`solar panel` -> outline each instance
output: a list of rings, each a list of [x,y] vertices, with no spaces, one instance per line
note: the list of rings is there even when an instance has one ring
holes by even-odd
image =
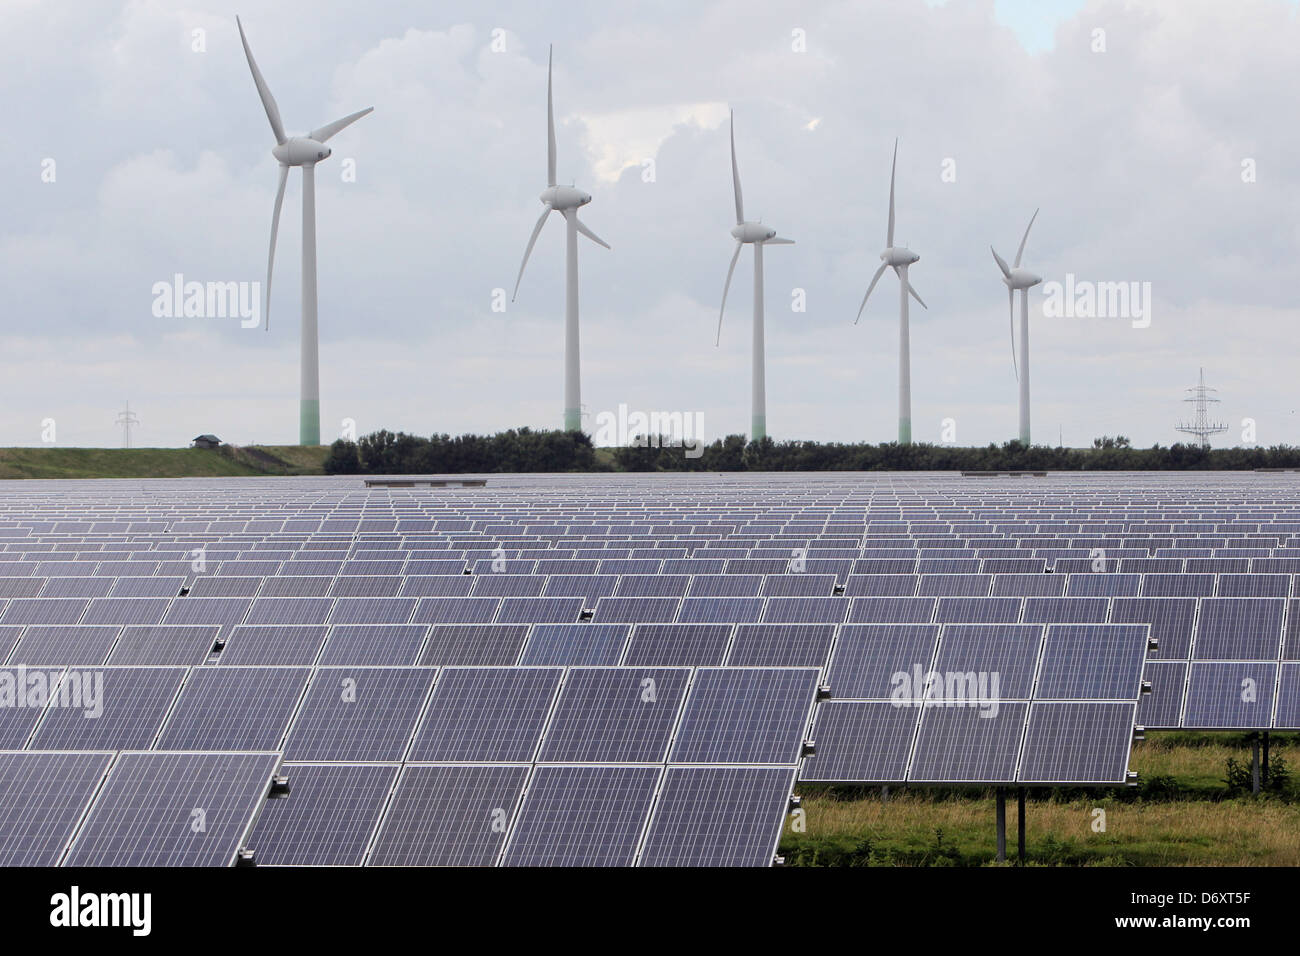
[[[770,866],[781,834],[781,822],[789,803],[794,774],[791,769],[743,767],[708,768],[698,767],[670,767],[667,771],[639,859],[640,866]]]
[[[441,672],[407,758],[414,761],[466,761],[507,762],[532,761],[563,673],[560,669],[525,667],[467,668],[449,667]]]
[[[324,626],[300,625],[250,626],[242,625],[232,629],[230,638],[220,653],[219,663],[233,665],[310,666],[315,662],[329,630]]]
[[[687,594],[692,597],[734,597],[757,596],[761,594],[766,579],[763,575],[718,574],[697,574],[692,577]]]
[[[823,623],[836,624],[845,620],[850,602],[847,598],[825,597],[773,597],[768,599],[763,611],[762,621],[772,623],[806,624]]]
[[[1040,625],[972,624],[945,625],[941,633],[938,651],[933,669],[936,673],[961,675],[965,681],[984,679],[988,689],[983,695],[998,696],[1002,699],[1027,699],[1031,694],[1043,630]],[[915,695],[922,689],[913,681],[912,691]]]
[[[287,797],[267,801],[248,841],[255,854],[258,865],[315,866],[356,866],[362,863],[366,849],[398,772],[395,766],[285,764],[280,771],[288,778],[291,790]]]
[[[107,660],[107,664],[124,666],[141,665],[191,665],[204,663],[217,640],[220,628],[201,626],[161,626],[124,627]]]
[[[1284,600],[1280,598],[1225,598],[1202,598],[1193,647],[1195,658],[1202,660],[1277,660],[1280,652]]]
[[[113,597],[177,597],[184,584],[184,577],[117,577],[109,594]]]
[[[529,625],[481,624],[463,625],[434,625],[428,628],[428,637],[418,662],[423,665],[502,666],[516,664],[529,631]]]
[[[1150,636],[1158,642],[1158,650],[1155,655],[1162,659],[1186,659],[1189,655],[1197,601],[1189,598],[1116,598],[1112,602],[1110,619],[1112,623],[1149,623],[1151,627]]]
[[[1065,624],[1048,626],[1043,648],[1042,661],[1035,695],[1041,699],[1132,699],[1140,692],[1135,679],[1146,656],[1149,628],[1139,624]]]
[[[471,577],[473,587],[470,593],[478,597],[539,597],[548,579],[545,575],[503,574],[489,574]]]
[[[432,623],[411,616],[417,605],[417,599],[396,597],[390,598],[336,598],[329,620],[332,625],[363,624],[404,624],[410,621],[417,623]],[[422,607],[427,601],[436,599],[426,599],[418,602]],[[307,621],[298,623],[323,623]]]
[[[113,585],[115,579],[110,577],[63,577],[48,579],[46,586],[40,594],[44,597],[76,597],[95,598],[107,596]]]
[[[810,668],[701,668],[696,674],[670,757],[672,763],[710,763],[793,764],[798,760],[817,686],[818,670]]]
[[[1241,662],[1191,663],[1183,722],[1183,727],[1203,729],[1266,729],[1272,726],[1273,695],[1278,666],[1276,662]]]
[[[582,623],[578,624],[540,624],[533,627],[519,661],[523,665],[556,665],[567,666],[590,665],[614,665],[621,659],[630,629],[627,624],[604,624]]]
[[[1016,597],[945,597],[939,599],[934,620],[938,623],[1015,623],[1020,619],[1022,598]]]
[[[578,621],[583,609],[583,598],[552,598],[543,597],[539,598],[503,598],[495,623],[562,623]]]
[[[612,762],[619,763],[663,762],[691,674],[690,669],[610,668],[573,668],[568,672],[537,759],[543,762],[568,763]]]
[[[90,603],[89,599],[71,598],[15,598],[9,602],[0,615],[0,624],[7,625],[52,624],[75,624],[79,622],[86,608]]]
[[[253,597],[257,595],[264,579],[259,576],[202,576],[195,579],[189,590],[189,597]]]
[[[1031,707],[1018,780],[1024,783],[1079,784],[1119,784],[1125,782],[1137,704],[1116,702],[1034,702]]]
[[[625,866],[632,865],[662,770],[655,767],[592,766],[546,766],[536,768],[502,859],[504,866]]]
[[[193,668],[155,745],[158,750],[230,751],[277,750],[310,673],[308,668],[258,667]]]
[[[313,761],[396,761],[402,758],[437,672],[436,668],[353,667],[349,668],[320,668],[313,677],[283,746],[286,759]]]
[[[767,666],[788,667],[811,666],[820,668],[826,665],[836,627],[832,624],[738,624],[726,661],[729,666]],[[708,662],[698,661],[696,665]]]
[[[392,597],[397,595],[402,584],[401,576],[350,575],[337,577],[330,588],[330,595],[337,597]]]
[[[887,699],[896,688],[895,675],[912,673],[916,665],[928,670],[933,657],[939,631],[938,625],[912,624],[872,624],[868,625],[845,625],[841,627],[827,674],[827,680],[834,698]]]
[[[120,631],[117,626],[55,625],[48,626],[32,625],[23,630],[21,639],[6,661],[9,665],[70,666],[86,666],[103,664]]]
[[[817,742],[817,753],[805,758],[801,778],[806,781],[851,782],[904,782],[920,708],[900,706],[893,702],[828,701],[818,705],[813,737]]]
[[[634,626],[621,663],[626,665],[670,667],[677,666],[722,665],[734,626],[728,624],[642,624]]]
[[[253,602],[244,620],[245,625],[324,625],[334,604],[334,599],[327,597],[261,597]]]
[[[970,700],[920,707],[920,728],[909,779],[919,782],[936,782],[1005,783],[1015,780],[1016,765],[1024,729],[1028,703],[995,700]]]
[[[280,763],[278,753],[124,753],[119,756],[70,849],[65,864],[72,866],[230,866],[268,790],[272,774]]]
[[[420,766],[407,764],[404,768],[366,863],[373,866],[490,866],[498,859],[509,823],[514,817],[529,770],[529,766],[491,765],[469,766]]]
[[[1138,595],[1141,587],[1141,575],[1112,573],[1073,573],[1068,575],[1068,582],[1065,594],[1071,597],[1134,597]]]
[[[683,598],[676,618],[679,623],[729,623],[758,622],[762,616],[765,600],[760,597],[716,597],[712,598]]]
[[[501,600],[494,598],[433,598],[421,598],[411,619],[416,624],[451,624],[492,623],[496,615]]]
[[[31,743],[31,749],[76,751],[111,750],[141,750],[150,748],[187,672],[183,667],[104,667],[91,670],[72,669],[64,673],[58,695],[59,705],[47,707]]]
[[[90,802],[112,759],[112,754],[92,753],[0,753],[0,866],[56,866]]]
[[[466,596],[470,594],[476,582],[472,576],[458,574],[448,575],[430,575],[408,576],[403,579],[398,593],[402,596],[415,597],[451,597]]]
[[[1286,729],[1291,730],[1300,729],[1300,665],[1284,662],[1280,667],[1278,690],[1278,704],[1273,726],[1278,729]]]
[[[910,597],[915,595],[919,579],[913,574],[884,574],[867,573],[850,575],[845,583],[845,597]]]
[[[1147,661],[1143,676],[1151,685],[1151,693],[1143,696],[1139,704],[1138,723],[1146,728],[1179,728],[1188,666],[1186,662],[1171,662]]]
[[[252,602],[249,598],[215,598],[188,597],[175,599],[159,623],[171,625],[208,625],[231,626],[242,623]]]
[[[1070,623],[1101,624],[1107,621],[1109,613],[1109,600],[1104,597],[1032,597],[1026,599],[1021,620],[1025,623]]]
[[[424,644],[428,628],[421,624],[350,624],[331,627],[318,663],[321,666],[414,666]]]
[[[847,623],[928,623],[933,621],[937,599],[933,597],[859,597],[852,600]]]

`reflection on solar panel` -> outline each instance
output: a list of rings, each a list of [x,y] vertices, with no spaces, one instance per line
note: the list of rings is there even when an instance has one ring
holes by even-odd
[[[279,744],[310,673],[308,668],[220,667],[193,669],[158,740],[157,750],[249,751],[279,749]]]
[[[811,668],[700,668],[691,689],[670,758],[673,763],[707,763],[794,764],[799,756],[817,686],[818,670]]]
[[[187,672],[184,667],[104,667],[91,670],[72,669],[64,673],[59,690],[60,700],[68,703],[47,707],[31,744],[31,749],[79,751],[106,750],[142,750],[150,747]]]
[[[695,767],[670,767],[667,771],[639,859],[640,866],[770,866],[780,835],[782,818],[787,808],[794,775],[791,769],[746,767],[707,768]]]
[[[498,860],[509,822],[513,820],[529,770],[529,766],[490,765],[470,766],[422,766],[406,764],[366,863],[373,866],[488,866]]]
[[[0,866],[56,866],[84,813],[112,758],[110,753],[0,753],[0,818],[5,822],[0,831]]]
[[[119,756],[74,841],[65,863],[70,866],[230,866],[268,790],[272,775],[280,762],[278,753],[124,753]]]
[[[315,761],[396,761],[402,758],[436,674],[436,668],[355,668],[322,668],[316,671],[284,744],[285,759]]]
[[[286,798],[268,800],[248,841],[248,846],[254,850],[258,865],[322,866],[327,865],[360,865],[398,770],[395,766],[285,764],[281,771],[289,780],[291,791]]]
[[[583,763],[600,762],[631,763],[663,762],[690,676],[689,669],[575,668],[569,671],[537,759],[543,762]]]
[[[472,668],[449,667],[441,671],[425,715],[415,736],[408,759],[419,761],[461,761],[510,762],[531,761],[539,744],[543,729],[562,676],[561,669],[523,667]]]
[[[662,770],[657,767],[590,766],[546,766],[536,768],[501,862],[507,866],[628,866],[632,863]]]

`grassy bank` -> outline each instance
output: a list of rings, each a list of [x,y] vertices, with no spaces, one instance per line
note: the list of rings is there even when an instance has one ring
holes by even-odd
[[[215,450],[197,449],[134,448],[130,449],[38,447],[0,449],[0,479],[47,478],[153,478],[323,474],[323,463],[328,447],[270,446],[224,447]]]
[[[1150,733],[1146,742],[1135,745],[1130,766],[1139,773],[1140,786],[1123,790],[1073,791],[1029,790],[1026,813],[1027,849],[1029,865],[1113,866],[1244,865],[1300,866],[1300,789],[1292,779],[1281,792],[1255,797],[1227,785],[1228,759],[1249,765],[1249,750],[1240,735]],[[990,864],[996,856],[995,803],[991,791],[893,790],[885,801],[878,788],[819,788],[801,784],[806,830],[800,834],[787,828],[780,846],[789,866],[977,866]],[[1293,768],[1300,757],[1300,737],[1276,738],[1271,754]],[[1008,853],[1014,858],[1017,820],[1014,794],[1009,792],[1007,811]],[[1098,807],[1105,812],[1105,831],[1093,830]]]

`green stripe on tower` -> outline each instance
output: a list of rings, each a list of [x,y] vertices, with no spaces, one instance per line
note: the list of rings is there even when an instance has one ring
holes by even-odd
[[[752,417],[751,432],[751,442],[757,442],[766,437],[766,422],[765,415],[756,415]]]
[[[899,424],[899,444],[904,445],[911,445],[911,423],[910,419],[900,419]]]
[[[320,428],[319,399],[301,399],[300,404],[300,438],[299,445],[304,446],[318,446],[320,442]]]
[[[581,409],[566,409],[564,414],[565,424],[564,426],[566,431],[582,431],[581,418]]]

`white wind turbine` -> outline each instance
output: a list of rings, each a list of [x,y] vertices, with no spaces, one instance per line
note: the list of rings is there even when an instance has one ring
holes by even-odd
[[[551,55],[548,51],[548,84],[547,91],[548,125],[547,186],[539,197],[544,208],[533,229],[522,261],[512,299],[516,296],[528,259],[540,233],[551,212],[560,211],[566,222],[566,244],[564,418],[566,431],[581,431],[580,355],[579,333],[577,237],[578,232],[605,248],[611,248],[578,219],[576,210],[592,201],[590,195],[574,187],[557,185],[556,141],[553,108]]]
[[[990,245],[990,249],[1003,275],[1003,281],[1008,289],[1009,313],[1013,362],[1019,384],[1019,420],[1020,442],[1026,446],[1030,445],[1030,389],[1029,354],[1028,290],[1042,281],[1041,277],[1021,267],[1021,261],[1029,232],[1039,211],[1035,210],[1018,248],[1013,266],[1009,267]],[[1018,365],[1016,359],[1014,316],[1014,299],[1017,289],[1022,293],[1020,330],[1021,336],[1020,358]]]
[[[719,344],[723,313],[731,279],[744,244],[752,244],[754,252],[754,270],[751,399],[752,408],[751,441],[757,442],[766,437],[763,253],[763,246],[769,244],[793,244],[794,240],[777,237],[775,230],[758,222],[746,221],[744,217],[742,193],[735,153],[733,112],[731,118],[731,159],[736,218],[736,224],[731,230],[731,234],[737,241],[724,286],[715,346]]]
[[[301,167],[303,175],[300,376],[300,445],[320,445],[319,360],[318,354],[314,168],[316,163],[329,157],[332,151],[323,144],[336,134],[371,111],[373,107],[364,109],[312,131],[305,136],[288,137],[285,132],[277,104],[253,57],[238,16],[237,23],[247,60],[277,143],[272,152],[280,166],[278,188],[274,205],[269,247],[264,312],[269,331],[269,308],[272,272],[280,213],[290,166]]]
[[[874,275],[860,306],[855,323],[859,321],[869,297],[887,267],[893,267],[900,283],[899,383],[899,411],[898,440],[900,445],[909,445],[911,441],[910,346],[909,325],[909,295],[917,300],[923,308],[928,308],[908,280],[908,268],[921,258],[908,248],[894,245],[895,213],[895,173],[898,142],[896,138],[892,163],[886,248],[880,254],[881,264]]]

